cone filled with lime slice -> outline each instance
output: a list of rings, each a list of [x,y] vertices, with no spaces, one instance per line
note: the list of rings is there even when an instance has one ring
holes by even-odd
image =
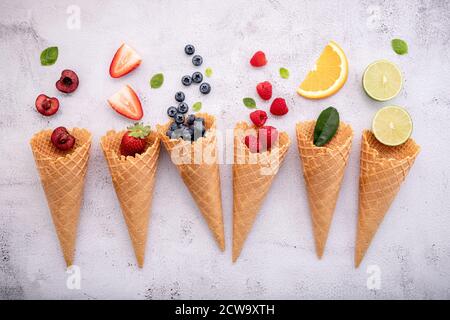
[[[361,147],[359,190],[359,211],[355,252],[355,266],[358,267],[366,253],[376,232],[410,170],[420,150],[419,146],[410,137],[412,130],[412,122],[407,111],[400,107],[386,107],[379,110],[373,120],[373,133],[367,130],[363,132]]]

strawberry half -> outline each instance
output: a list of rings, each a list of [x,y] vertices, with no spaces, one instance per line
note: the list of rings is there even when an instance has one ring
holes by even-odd
[[[264,52],[260,51],[257,51],[253,56],[250,61],[250,64],[255,67],[261,67],[267,64],[267,60]]]
[[[109,97],[108,102],[113,109],[120,114],[130,119],[134,120],[138,120],[142,119],[143,115],[143,111],[141,103],[137,95],[133,89],[128,84],[110,98]]]
[[[136,51],[126,44],[122,44],[115,54],[111,63],[109,71],[110,75],[114,78],[118,78],[123,76],[129,73],[135,69],[141,64],[142,60],[140,56],[138,55]]]
[[[272,96],[272,86],[270,82],[266,81],[259,83],[256,88],[259,95],[263,100],[270,100]]]

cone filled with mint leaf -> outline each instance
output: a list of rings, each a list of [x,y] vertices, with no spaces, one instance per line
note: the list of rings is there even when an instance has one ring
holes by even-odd
[[[323,255],[329,231],[349,156],[353,135],[353,131],[350,125],[344,123],[339,120],[339,114],[335,108],[331,107],[323,110],[317,121],[310,121],[297,123],[296,128],[296,132],[299,152],[302,164],[303,173],[307,190],[317,254],[320,259]]]

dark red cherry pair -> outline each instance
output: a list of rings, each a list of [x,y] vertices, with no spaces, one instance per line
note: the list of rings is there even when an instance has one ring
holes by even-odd
[[[60,91],[64,93],[70,93],[74,92],[77,88],[79,84],[79,79],[77,75],[74,71],[66,69],[62,71],[60,79],[56,83],[56,88]],[[35,101],[35,105],[38,112],[45,116],[50,116],[54,114],[58,111],[59,107],[59,100],[55,97],[49,97],[44,94],[40,94]]]

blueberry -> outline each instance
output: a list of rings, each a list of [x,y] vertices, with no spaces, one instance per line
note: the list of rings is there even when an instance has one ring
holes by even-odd
[[[189,125],[193,125],[195,120],[196,120],[196,118],[194,114],[190,114],[187,118],[186,122],[188,126]]]
[[[180,91],[176,93],[175,96],[175,100],[178,102],[183,102],[185,99],[185,94],[182,92]]]
[[[187,46],[186,44],[184,51],[185,49],[185,53],[188,55],[190,55],[194,54],[195,50],[195,47],[192,45],[188,44]]]
[[[189,108],[187,104],[188,103],[182,102],[178,105],[177,111],[178,109],[178,113],[184,114],[188,112]]]
[[[201,122],[196,120],[194,123],[195,124],[191,126],[192,131],[193,129],[194,135],[194,140],[196,140],[199,138],[204,136],[205,132],[206,131],[204,126]]]
[[[171,108],[170,106],[167,110],[167,114],[168,116],[174,118],[177,113],[178,112],[176,107],[171,106]]]
[[[203,124],[204,127],[205,123],[205,119],[201,117],[196,117],[197,118],[194,120],[199,121]]]
[[[172,138],[173,132],[172,130],[168,130],[166,133],[166,136],[170,138]]]
[[[184,123],[185,119],[185,118],[184,114],[178,113],[177,113],[175,117],[175,121],[177,124],[181,124]]]
[[[181,81],[184,86],[187,86],[191,85],[192,81],[191,77],[188,75],[186,75],[182,77]]]
[[[207,83],[205,82],[201,84],[199,89],[202,94],[206,94],[210,93],[211,89],[211,86]]]
[[[174,131],[179,128],[178,124],[175,122],[173,122],[169,128],[170,131]]]
[[[192,75],[192,81],[195,83],[201,83],[203,80],[203,76],[201,72],[194,72]]]
[[[191,132],[189,128],[184,128],[186,129],[183,129],[182,133],[181,137],[182,135],[183,140],[187,141],[191,141],[192,137],[192,136]]]
[[[181,137],[182,135],[183,129],[176,129],[176,130],[172,132],[171,137],[171,139],[177,139]]]
[[[203,62],[203,60],[201,56],[199,55],[194,55],[192,59],[192,62],[194,66],[200,66]]]

